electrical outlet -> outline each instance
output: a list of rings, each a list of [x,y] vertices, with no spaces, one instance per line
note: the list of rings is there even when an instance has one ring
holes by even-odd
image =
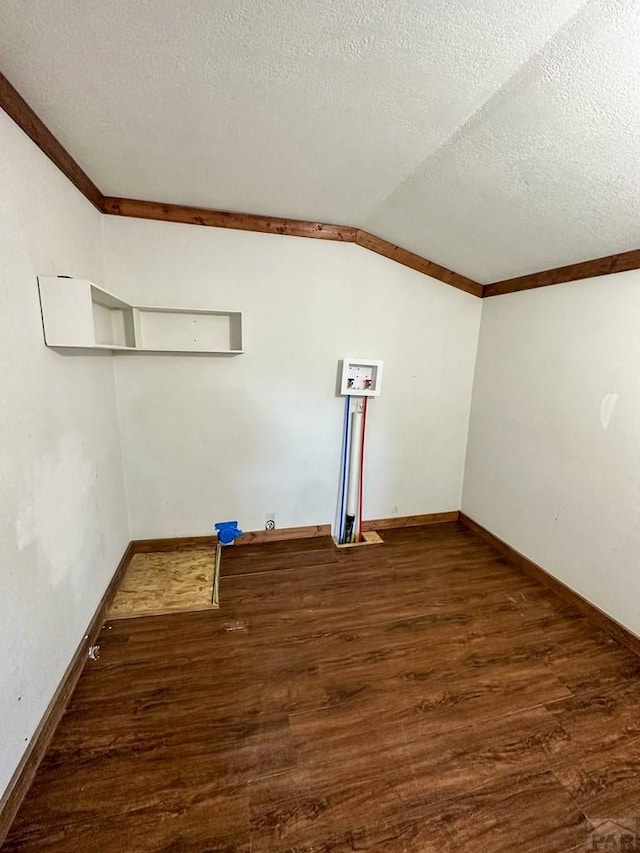
[[[265,530],[270,531],[276,529],[276,513],[271,513],[266,516]]]

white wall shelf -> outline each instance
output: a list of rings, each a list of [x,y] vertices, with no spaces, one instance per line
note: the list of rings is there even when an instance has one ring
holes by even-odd
[[[38,280],[45,344],[50,347],[71,350],[105,350],[117,353],[156,353],[226,355],[243,353],[242,330],[242,312],[233,310],[135,306],[84,279],[39,276]]]

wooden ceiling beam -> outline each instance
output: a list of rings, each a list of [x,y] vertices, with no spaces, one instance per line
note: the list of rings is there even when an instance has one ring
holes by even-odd
[[[275,234],[354,243],[366,249],[473,295],[485,298],[596,277],[640,268],[640,249],[589,260],[483,285],[436,263],[356,227],[211,209],[166,203],[105,196],[44,123],[5,76],[0,73],[0,106],[91,203],[100,211],[106,214]]]
[[[547,270],[485,285],[483,289],[483,297],[490,297],[542,287],[582,280],[640,268],[640,250],[633,250],[616,254]]]
[[[276,217],[272,217],[190,206],[107,196],[104,200],[103,211],[110,215],[130,217],[222,228],[346,242],[356,242],[356,229],[352,227]]]
[[[104,212],[111,215],[123,216],[206,226],[346,242],[354,242],[360,246],[438,280],[477,296],[482,296],[482,285],[435,263],[360,229],[354,227],[226,211],[190,206],[112,197],[104,197]]]
[[[0,74],[0,106],[43,152],[99,211],[103,210],[103,195],[93,182],[4,75]]]
[[[107,196],[103,194],[4,75],[0,74],[0,106],[96,208],[105,214],[240,230],[354,243],[403,265],[476,296],[482,296],[482,285],[409,251],[372,235],[355,227],[211,209],[182,205]]]
[[[483,285],[436,263],[362,230],[357,229],[356,244],[433,278],[478,297],[483,296]]]

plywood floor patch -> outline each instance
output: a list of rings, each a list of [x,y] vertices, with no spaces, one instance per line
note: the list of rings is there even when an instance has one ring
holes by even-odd
[[[214,609],[211,602],[215,551],[209,548],[180,551],[135,554],[132,559],[108,613],[109,620],[174,612]]]
[[[347,548],[355,548],[370,545],[375,545],[384,544],[382,537],[375,531],[366,531],[362,533],[362,540],[358,542],[345,543],[341,544],[334,537],[333,539],[335,547],[340,549]]]

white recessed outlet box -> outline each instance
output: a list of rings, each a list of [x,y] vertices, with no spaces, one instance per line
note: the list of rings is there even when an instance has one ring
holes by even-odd
[[[48,347],[68,349],[98,349],[122,352],[172,353],[177,354],[191,353],[229,355],[243,353],[241,311],[206,309],[133,306],[87,280],[61,277],[49,277],[39,276],[38,281],[45,341]]]
[[[365,396],[371,397],[380,396],[383,364],[381,360],[361,358],[344,358],[343,363],[340,395]]]

